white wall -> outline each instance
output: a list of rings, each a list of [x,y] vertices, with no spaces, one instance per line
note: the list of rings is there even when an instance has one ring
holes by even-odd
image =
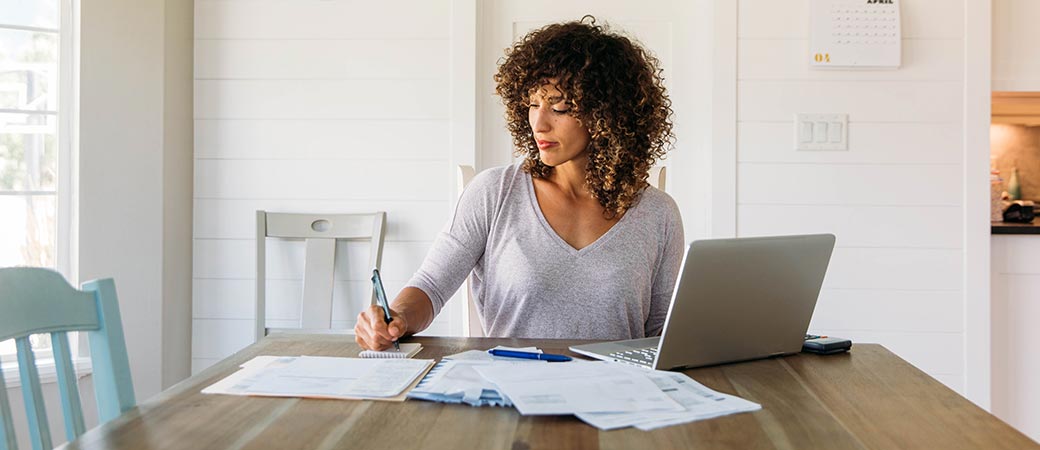
[[[190,179],[190,167],[181,163],[186,157],[190,166],[190,148],[176,143],[191,132],[176,123],[177,99],[191,96],[177,80],[176,70],[166,71],[167,63],[178,64],[175,56],[189,41],[167,40],[166,29],[175,35],[184,27],[190,28],[190,15],[165,14],[168,3],[173,11],[191,0],[103,0],[80,2],[80,43],[77,177],[78,216],[77,220],[78,256],[74,260],[76,278],[80,281],[110,277],[115,279],[137,399],[141,402],[187,374],[187,339],[176,336],[185,334],[191,323],[163,311],[182,310],[191,299],[173,289],[164,290],[165,282],[186,283],[190,264],[190,240],[176,233],[191,216],[190,208],[178,206],[178,199],[190,198],[190,185],[179,180]]]
[[[190,374],[190,295],[183,286],[190,286],[191,164],[191,0],[159,0],[143,1],[95,0],[74,3],[80,7],[77,17],[79,108],[75,113],[73,169],[75,206],[72,284],[99,278],[115,279],[137,401],[141,402]],[[56,382],[51,375],[41,381],[54,445],[65,443],[64,421]],[[31,448],[20,388],[7,385],[19,448]],[[98,425],[92,380],[88,374],[78,382],[87,429]],[[187,39],[176,39],[187,30]],[[178,114],[188,118],[178,122]],[[187,67],[188,74],[177,73]]]
[[[162,387],[166,388],[190,375],[191,325],[191,299],[193,154],[193,50],[194,0],[164,0],[163,151],[163,311],[162,350],[163,360]]]
[[[992,86],[994,91],[1040,91],[1040,48],[1037,44],[1040,40],[1040,28],[1036,25],[1040,17],[1040,3],[1035,0],[993,0],[992,28],[993,32],[993,75]]]
[[[55,380],[49,380],[42,385],[43,399],[46,409],[49,427],[51,432],[52,444],[58,446],[66,442],[65,425],[59,392]],[[29,428],[25,413],[24,401],[20,384],[16,386],[9,379],[7,393],[10,403],[16,439],[19,449],[28,449],[32,448],[30,437],[28,433]],[[78,379],[78,387],[81,399],[84,424],[87,430],[98,425],[98,420],[92,379],[89,375]]]
[[[1040,297],[1036,295],[1040,282],[1040,237],[1033,235],[993,235],[992,244],[993,358],[993,389],[992,412],[1033,439],[1040,441],[1040,382],[1037,376],[1040,371],[1040,349],[1035,345],[1040,339],[1040,331],[1035,324],[1040,316]]]
[[[964,239],[963,205],[965,10],[961,3],[938,0],[902,2],[903,64],[899,70],[861,71],[812,71],[807,65],[809,1],[740,0],[738,15],[737,229],[740,236],[818,232],[831,232],[837,236],[836,247],[810,331],[881,344],[957,391],[965,392]],[[849,151],[797,151],[793,150],[795,113],[849,113]]]
[[[452,119],[466,113],[452,103],[453,77],[472,77],[472,73],[452,73],[450,45],[451,35],[452,4],[449,0],[382,3],[354,1],[198,0],[195,9],[195,131],[193,372],[200,370],[254,341],[255,211],[338,212],[387,211],[388,227],[383,257],[383,279],[389,294],[394,296],[420,264],[432,239],[450,217],[454,183]],[[268,325],[297,327],[304,244],[271,240],[268,249]],[[352,244],[339,246],[332,325],[352,329],[357,312],[368,300],[367,247]],[[443,313],[427,331],[432,334],[446,334],[455,316]]]
[[[714,168],[727,168],[725,144],[736,141],[736,233],[741,236],[832,231],[839,238],[812,329],[865,342],[878,342],[963,394],[977,383],[988,387],[988,366],[966,384],[967,368],[988,357],[988,324],[983,351],[974,349],[976,313],[989,315],[985,264],[971,259],[989,248],[973,216],[986,195],[972,148],[986,137],[974,123],[977,100],[989,94],[968,68],[989,55],[974,48],[989,24],[978,24],[976,7],[939,0],[903,1],[903,68],[889,71],[810,71],[805,61],[808,33],[808,1],[740,0],[736,11],[716,5],[716,20],[736,13],[735,36],[714,34],[719,49],[736,43],[736,55],[715,55],[713,104],[715,121],[726,116],[728,73],[736,75],[736,131],[727,138],[725,124],[713,124]],[[251,342],[254,209],[344,211],[386,208],[391,225],[384,261],[390,291],[395,291],[418,265],[431,239],[447,217],[451,200],[451,165],[460,150],[448,147],[450,131],[471,118],[453,113],[461,103],[449,79],[473,77],[469,55],[450,54],[449,49],[472,48],[452,42],[458,5],[480,8],[466,1],[417,2],[392,7],[354,2],[203,0],[196,4],[196,124],[194,314],[193,369],[198,370]],[[792,116],[796,113],[849,113],[849,152],[794,152]],[[283,244],[274,248],[275,299],[267,317],[291,323],[302,249]],[[365,292],[365,279],[343,271],[340,292]],[[341,326],[353,326],[346,294],[339,294],[336,313]],[[712,218],[713,234],[728,235],[725,217]],[[453,329],[450,320],[435,324],[434,334]],[[726,187],[712,181],[714,200]],[[713,203],[713,212],[728,210]],[[343,254],[364,257],[345,248]]]

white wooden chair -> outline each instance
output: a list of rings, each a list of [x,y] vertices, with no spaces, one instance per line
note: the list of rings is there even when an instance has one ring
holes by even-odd
[[[659,166],[650,169],[648,179],[648,183],[652,186],[662,191],[666,191],[666,171],[667,167]]]
[[[386,212],[378,212],[362,214],[310,214],[257,211],[256,260],[256,337],[258,341],[267,334],[265,293],[266,289],[266,238],[277,238],[306,241],[306,254],[300,315],[302,329],[313,330],[331,330],[333,289],[336,245],[337,240],[363,240],[371,242],[369,267],[380,268],[386,223]],[[371,302],[375,304],[374,293]]]
[[[468,337],[485,337],[486,335],[482,327],[481,320],[475,304],[472,297],[469,280],[469,276],[467,276],[462,286],[466,302],[466,310],[462,318],[464,331]],[[465,188],[473,178],[476,172],[472,166],[466,165],[459,165],[457,169],[457,186],[458,196],[460,196]]]
[[[467,277],[462,286],[466,301],[466,311],[463,317],[463,327],[467,337],[485,337],[486,334],[483,329],[480,316],[472,297],[472,292],[469,285],[469,277]],[[457,168],[457,185],[458,195],[460,196],[465,188],[476,174],[475,170],[472,166],[466,165],[459,165]],[[661,190],[665,190],[666,184],[666,167],[651,167],[648,179],[649,184]]]

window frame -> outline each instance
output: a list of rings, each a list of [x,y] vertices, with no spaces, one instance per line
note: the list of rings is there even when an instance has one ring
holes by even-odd
[[[78,276],[76,264],[76,238],[73,229],[76,207],[75,178],[78,166],[73,149],[77,144],[78,74],[78,0],[57,0],[59,11],[58,29],[53,28],[0,24],[0,29],[58,34],[58,58],[57,111],[4,111],[31,114],[49,114],[55,116],[57,140],[56,158],[57,162],[54,192],[55,210],[54,269],[60,273],[73,285],[78,285]],[[87,354],[84,334],[72,332],[68,334],[75,367],[84,367],[89,372],[89,359],[83,360]],[[41,382],[53,378],[54,364],[52,351],[48,348],[33,351],[41,373]],[[18,374],[17,370],[10,371],[10,367],[17,367],[17,353],[0,353],[0,361],[6,379]],[[32,195],[33,191],[11,193],[11,195]],[[17,384],[16,380],[8,380],[7,387],[12,387],[11,381]]]

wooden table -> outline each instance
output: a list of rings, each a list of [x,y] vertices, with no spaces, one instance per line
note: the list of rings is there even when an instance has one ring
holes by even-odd
[[[761,403],[763,410],[644,432],[633,428],[602,432],[571,416],[521,416],[515,409],[442,404],[411,400],[404,403],[243,397],[199,394],[201,389],[235,371],[239,364],[258,355],[356,356],[358,349],[350,335],[278,335],[253,345],[147,401],[125,415],[91,431],[66,447],[74,449],[313,449],[356,448],[481,450],[486,449],[688,449],[1040,449],[1039,445],[880,346],[860,343],[848,354],[826,356],[800,355],[690,370],[685,372],[708,387]],[[571,341],[414,337],[426,348],[416,357],[435,358],[474,348],[486,349],[496,345],[537,346],[554,353],[566,353]]]

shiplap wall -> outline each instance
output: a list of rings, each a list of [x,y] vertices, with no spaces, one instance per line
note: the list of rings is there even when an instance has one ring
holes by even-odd
[[[196,372],[252,342],[255,262],[255,211],[342,212],[387,211],[388,225],[383,257],[383,278],[389,295],[394,296],[420,264],[433,238],[449,218],[454,191],[449,142],[450,42],[451,4],[450,0],[396,2],[260,0],[199,0],[195,1],[195,164],[193,330],[193,368]],[[298,326],[304,248],[302,243],[268,240],[268,326]],[[357,310],[369,300],[368,246],[342,243],[338,248],[333,317],[335,327],[353,328]],[[450,334],[454,317],[445,310],[427,333]]]
[[[449,139],[450,1],[384,5],[348,1],[202,0],[196,1],[196,147],[193,369],[198,370],[252,342],[253,210],[341,211],[386,209],[390,224],[383,264],[388,290],[394,293],[417,267],[433,237],[447,219],[452,196]],[[825,231],[837,234],[838,242],[813,323],[813,331],[881,343],[956,390],[964,390],[963,208],[962,201],[964,5],[937,0],[903,1],[903,68],[893,71],[810,71],[807,63],[808,1],[740,0],[738,19],[738,112],[737,233],[742,236]],[[302,262],[302,244],[271,244],[269,314],[272,326],[293,319]],[[849,152],[794,152],[793,115],[797,113],[849,113]],[[341,325],[352,326],[351,305],[368,286],[350,262],[339,273],[335,316]],[[441,334],[453,329],[449,316],[441,316],[430,331]],[[347,245],[339,252],[353,262],[366,255]]]
[[[964,39],[964,4],[942,0],[902,0],[903,64],[899,70],[810,70],[808,62],[809,1],[740,0],[738,19],[738,236],[820,232],[831,232],[837,235],[837,243],[810,330],[883,345],[952,388],[964,393],[963,195]],[[794,151],[794,120],[795,113],[847,113],[849,117],[849,151]]]

